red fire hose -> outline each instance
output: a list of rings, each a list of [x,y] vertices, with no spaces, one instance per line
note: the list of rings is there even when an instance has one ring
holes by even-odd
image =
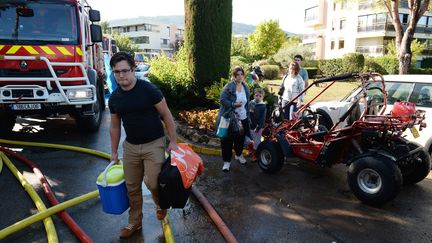
[[[204,196],[197,188],[193,186],[191,190],[194,195],[202,205],[207,212],[210,217],[211,218],[222,235],[228,243],[236,243],[238,242],[232,233],[223,221],[209,202]]]
[[[33,162],[23,156],[16,153],[6,148],[0,146],[0,150],[10,156],[22,161],[24,163],[31,168],[40,181],[43,189],[49,201],[53,205],[57,205],[59,203],[54,194],[50,186],[45,177],[42,173],[36,166]],[[66,211],[62,211],[58,213],[60,218],[64,221],[81,242],[89,243],[93,243],[93,241],[79,226]]]

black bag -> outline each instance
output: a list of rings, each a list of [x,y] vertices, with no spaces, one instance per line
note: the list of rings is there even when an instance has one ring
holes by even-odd
[[[170,162],[172,158],[168,157],[164,163],[162,167],[161,171],[158,177],[159,191],[159,205],[161,209],[176,208],[184,208],[189,197],[190,196],[191,188],[187,189],[184,188],[181,176],[179,171],[176,166],[172,166]]]
[[[229,136],[233,137],[235,136],[242,135],[244,131],[241,121],[237,118],[234,112],[233,111],[230,115],[230,123],[228,128],[228,132]]]
[[[284,92],[285,88],[284,86],[285,78],[288,76],[286,75],[285,74],[282,80],[282,83],[277,94],[280,96],[282,96]]]

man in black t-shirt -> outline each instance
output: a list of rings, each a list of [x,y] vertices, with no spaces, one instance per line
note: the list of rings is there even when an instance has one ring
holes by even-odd
[[[129,224],[120,231],[120,238],[127,238],[142,227],[142,191],[141,184],[143,180],[151,193],[157,208],[156,213],[158,219],[161,220],[166,216],[166,211],[159,208],[158,185],[158,176],[165,158],[165,137],[161,117],[167,129],[170,142],[167,150],[177,149],[175,125],[172,115],[160,90],[152,83],[141,80],[137,80],[134,73],[135,63],[133,57],[124,52],[118,52],[112,56],[110,64],[117,81],[118,85],[117,89],[113,92],[109,100],[109,105],[111,116],[110,136],[112,153],[111,157],[112,161],[118,161],[118,150],[121,134],[121,127],[122,121],[126,134],[126,138],[123,144],[123,159],[124,171],[130,206],[129,215]]]

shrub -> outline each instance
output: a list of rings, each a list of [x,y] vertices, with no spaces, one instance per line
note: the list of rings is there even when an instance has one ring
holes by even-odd
[[[321,70],[323,76],[332,76],[343,73],[343,63],[342,59],[338,58],[336,59],[320,60],[319,63],[319,70]]]
[[[247,59],[241,56],[232,56],[231,59],[231,63],[230,74],[231,74],[234,67],[238,66],[242,67],[247,73],[250,68],[250,65],[248,65]]]
[[[410,69],[409,73],[412,74],[432,74],[432,68],[410,68]]]
[[[432,66],[432,58],[423,58],[422,62],[421,63],[421,68],[431,68]]]
[[[206,98],[212,101],[215,105],[220,106],[220,95],[223,88],[229,81],[228,79],[224,79],[222,78],[219,82],[215,82],[214,84],[209,87],[208,87],[205,89],[206,93]]]
[[[365,65],[363,70],[366,72],[377,72],[384,75],[388,74],[386,70],[380,65],[375,61],[375,58],[367,58],[365,61]]]
[[[342,65],[343,73],[350,73],[361,72],[363,69],[365,61],[363,54],[359,53],[347,53],[349,54],[345,54],[342,58]]]
[[[311,79],[316,77],[318,74],[319,69],[316,67],[306,67],[308,68],[304,68],[307,70],[309,78]]]
[[[278,78],[279,74],[279,66],[275,65],[261,65],[261,68],[264,73],[264,78],[272,80]]]
[[[374,59],[376,63],[382,67],[386,72],[388,74],[398,74],[399,70],[399,62],[397,58],[391,56],[385,55],[386,56],[377,57]]]
[[[196,96],[193,92],[193,81],[190,75],[188,70],[188,66],[186,60],[186,54],[184,48],[181,48],[175,57],[175,61],[170,60],[169,58],[164,55],[159,56],[154,59],[150,61],[151,68],[151,72],[149,74],[149,78],[151,82],[158,86],[162,91],[167,100],[172,102],[176,101],[176,105],[182,105],[182,103],[187,103],[186,97]]]
[[[178,114],[178,118],[194,128],[203,129],[209,131],[213,131],[218,113],[218,109],[213,109],[215,110],[201,110],[183,111]]]

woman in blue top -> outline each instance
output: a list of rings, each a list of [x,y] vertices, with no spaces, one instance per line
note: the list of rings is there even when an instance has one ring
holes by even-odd
[[[225,138],[221,138],[221,143],[222,155],[224,163],[223,167],[223,171],[229,171],[231,163],[232,153],[233,146],[235,151],[235,158],[242,164],[246,164],[246,159],[243,157],[242,152],[245,139],[245,136],[249,136],[249,109],[248,109],[250,93],[248,86],[244,82],[244,76],[245,74],[244,69],[238,66],[233,69],[232,76],[233,80],[225,85],[221,93],[220,103],[221,103],[216,123],[216,129],[219,125],[221,116],[228,117],[232,112],[240,121],[244,131],[237,134],[232,134]]]

